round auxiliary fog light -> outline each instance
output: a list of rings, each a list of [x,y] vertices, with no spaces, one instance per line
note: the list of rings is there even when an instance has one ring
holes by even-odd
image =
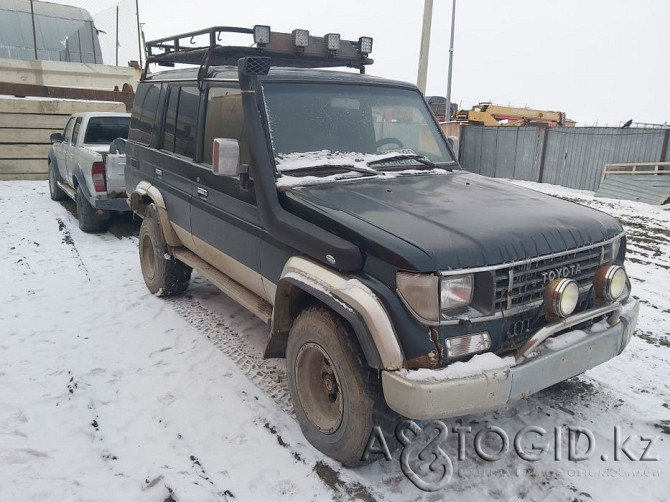
[[[579,288],[577,282],[571,279],[562,278],[551,281],[546,287],[544,293],[544,301],[549,313],[562,318],[570,315],[575,309],[577,305],[579,297]]]
[[[616,265],[609,265],[598,268],[593,280],[596,297],[597,301],[614,301],[620,298],[624,293],[626,289],[627,279],[627,275],[624,268]]]

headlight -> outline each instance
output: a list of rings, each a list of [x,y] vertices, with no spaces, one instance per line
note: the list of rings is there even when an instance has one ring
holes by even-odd
[[[396,284],[398,292],[402,300],[419,320],[433,324],[437,324],[442,320],[456,313],[461,308],[466,307],[472,303],[474,292],[474,275],[466,274],[440,277],[433,275],[399,272],[396,276]]]
[[[474,279],[472,274],[467,274],[463,275],[442,277],[440,283],[440,311],[447,311],[466,306],[472,302],[474,287]]]
[[[606,301],[614,301],[623,296],[626,291],[628,279],[624,268],[616,265],[604,266],[598,269],[593,279],[594,287],[597,301],[601,302]]]
[[[563,318],[569,316],[576,308],[579,298],[579,288],[577,282],[571,279],[555,279],[548,284],[545,289],[544,296],[545,304],[549,313],[554,316]]]

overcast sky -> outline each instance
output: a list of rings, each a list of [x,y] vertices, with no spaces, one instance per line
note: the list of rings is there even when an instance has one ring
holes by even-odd
[[[670,67],[668,63],[670,0],[457,0],[452,100],[467,108],[480,101],[489,101],[499,104],[563,111],[580,125],[617,125],[630,119],[639,122],[670,123]],[[338,31],[346,40],[365,35],[374,37],[373,57],[376,61],[367,73],[416,83],[424,1],[344,0],[331,1],[301,0],[139,0],[140,14],[147,40],[218,25],[251,27],[255,24],[267,24],[277,31],[290,31],[295,28],[308,29],[313,36]],[[427,95],[446,95],[451,0],[434,0]],[[114,18],[114,0],[61,0],[66,4],[85,7],[96,20]],[[121,4],[123,31],[130,37],[134,31],[134,0],[124,0]],[[121,59],[136,58],[138,50],[124,43]]]

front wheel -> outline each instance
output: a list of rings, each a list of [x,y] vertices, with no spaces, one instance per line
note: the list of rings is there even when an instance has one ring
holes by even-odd
[[[147,207],[140,230],[139,239],[139,251],[141,268],[144,280],[150,292],[158,296],[169,296],[182,293],[188,287],[192,270],[190,267],[171,255],[161,227],[157,209],[153,203]]]
[[[395,415],[384,402],[379,379],[375,371],[368,367],[361,349],[349,325],[335,313],[323,307],[311,307],[302,312],[295,321],[290,331],[286,352],[289,389],[297,418],[304,436],[318,450],[348,466],[364,464],[363,456],[368,441],[375,426],[380,426],[384,432],[393,432],[388,425]]]

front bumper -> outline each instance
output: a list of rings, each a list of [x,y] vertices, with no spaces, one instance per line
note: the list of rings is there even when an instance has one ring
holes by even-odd
[[[404,370],[382,372],[382,384],[385,399],[390,408],[405,417],[420,420],[444,418],[488,411],[501,407],[512,401],[521,399],[550,386],[582,373],[620,354],[631,339],[638,318],[639,304],[636,300],[631,299],[610,314],[607,328],[599,330],[601,323],[588,330],[572,330],[548,341],[544,339],[513,358],[504,358],[508,362],[493,369],[482,369],[469,376],[449,377],[449,369],[412,371]]]

